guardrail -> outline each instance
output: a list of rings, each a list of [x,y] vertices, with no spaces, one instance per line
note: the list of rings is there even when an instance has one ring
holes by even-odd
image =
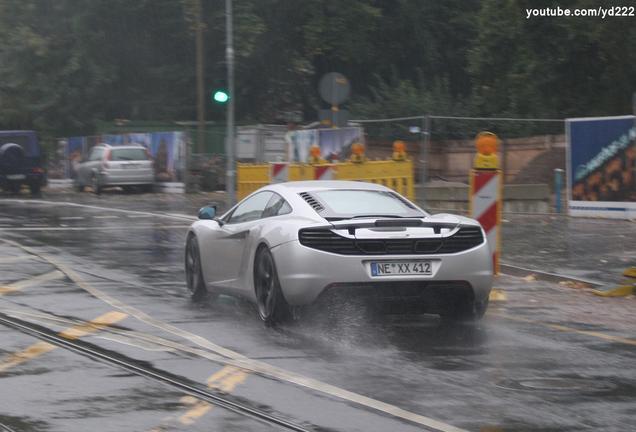
[[[237,198],[240,200],[261,187],[276,181],[289,181],[316,180],[317,176],[322,176],[326,169],[331,173],[321,178],[330,178],[334,180],[341,180],[364,181],[384,185],[404,196],[411,201],[415,200],[413,168],[412,159],[400,160],[395,160],[387,158],[387,160],[366,161],[357,163],[346,161],[344,163],[311,165],[302,163],[298,164],[237,164]],[[281,175],[275,176],[271,174],[273,165],[278,165]]]

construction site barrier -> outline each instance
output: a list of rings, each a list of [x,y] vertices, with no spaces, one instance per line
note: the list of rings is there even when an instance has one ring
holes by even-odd
[[[288,176],[287,181],[316,180],[316,178],[325,178],[324,173],[326,168],[331,170],[331,179],[339,180],[364,181],[384,185],[414,202],[415,197],[412,158],[404,160],[396,161],[392,159],[369,161],[358,163],[347,161],[343,163],[333,164],[312,165],[303,163],[297,164],[289,164],[285,170],[277,169],[273,172],[278,173],[284,173]],[[248,164],[238,163],[237,168],[237,198],[240,200],[262,187],[271,183],[272,164],[267,163],[255,164]],[[282,181],[278,176],[275,181]]]

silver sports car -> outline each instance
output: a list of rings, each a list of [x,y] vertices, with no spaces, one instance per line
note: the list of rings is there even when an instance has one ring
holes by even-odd
[[[336,292],[366,293],[379,308],[390,313],[437,314],[448,320],[477,320],[485,314],[493,281],[493,259],[483,229],[477,221],[465,217],[447,214],[431,215],[387,187],[371,183],[340,181],[307,181],[273,184],[262,188],[247,197],[221,216],[217,216],[215,207],[204,207],[187,232],[185,250],[185,268],[188,289],[194,301],[198,301],[207,295],[223,294],[240,297],[256,303],[261,317],[269,325],[291,317],[294,308],[312,304],[320,297]]]

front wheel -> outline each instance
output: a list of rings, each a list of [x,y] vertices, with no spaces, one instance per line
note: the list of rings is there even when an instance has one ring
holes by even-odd
[[[206,296],[207,292],[203,278],[201,262],[198,244],[196,237],[192,234],[187,241],[185,253],[185,267],[187,288],[193,301],[197,302],[202,300]]]
[[[21,187],[21,182],[11,181],[7,183],[7,190],[13,195],[17,195],[20,193]]]
[[[254,280],[255,290],[259,314],[261,318],[266,324],[271,325],[287,321],[291,314],[291,309],[284,298],[281,289],[273,257],[269,249],[265,247],[258,252],[255,261]]]

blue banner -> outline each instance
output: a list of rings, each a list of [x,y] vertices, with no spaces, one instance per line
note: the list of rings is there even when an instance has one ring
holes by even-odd
[[[568,153],[569,157],[568,178],[570,198],[570,210],[580,215],[593,216],[601,216],[616,217],[621,213],[629,214],[634,205],[621,203],[636,203],[636,129],[634,116],[619,117],[568,119],[566,123],[569,143]]]

